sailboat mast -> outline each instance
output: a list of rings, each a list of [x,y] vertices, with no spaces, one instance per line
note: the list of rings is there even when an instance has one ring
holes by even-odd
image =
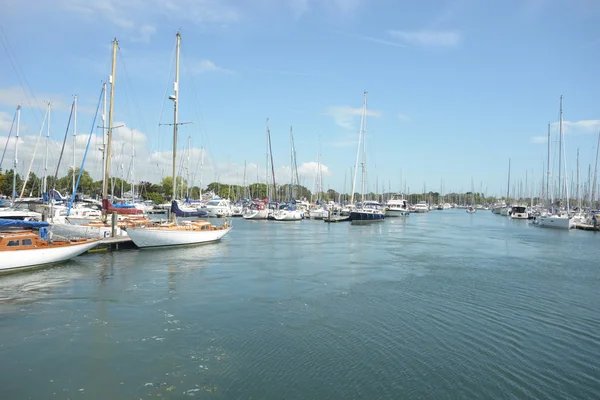
[[[116,37],[113,41],[113,47],[111,75],[109,76],[110,90],[109,112],[107,136],[107,141],[105,151],[104,153],[105,157],[104,177],[103,184],[103,199],[108,199],[108,184],[110,175],[111,157],[112,132],[113,128],[114,100],[114,90],[116,74],[116,62],[118,42],[117,42]]]
[[[507,188],[506,202],[508,206],[509,197],[510,193],[510,183],[511,165],[511,160],[509,157],[508,179]]]
[[[294,188],[294,150],[293,135],[292,126],[290,126],[290,132],[289,130],[290,138],[290,185],[289,192],[290,200],[295,198]]]
[[[265,190],[266,190],[265,194],[268,200],[269,198],[270,200],[269,191],[269,168],[269,118],[267,118],[266,121],[266,151],[265,155],[266,155],[265,186]]]
[[[186,178],[187,182],[186,187],[186,197],[190,198],[190,177],[189,173],[190,169],[190,161],[191,141],[191,137],[192,136],[188,135],[188,142],[187,157]]]
[[[18,147],[20,127],[20,115],[21,107],[19,104],[17,107],[17,114],[16,131],[15,150],[14,157],[13,176],[12,199],[12,206],[15,202],[16,190],[16,181],[18,161]]]
[[[75,170],[76,166],[75,161],[76,141],[77,133],[77,97],[75,94],[74,99],[74,112],[73,135],[73,140],[72,163],[72,188],[74,194],[75,188]]]
[[[363,138],[363,125],[366,112],[366,91],[364,91],[363,102],[363,109],[361,115],[361,123],[359,131],[359,139],[357,148],[357,152],[355,164],[354,169],[352,191],[350,204],[354,204],[354,198],[356,187],[356,180],[358,172],[358,166],[360,153],[361,145]]]
[[[563,200],[562,173],[562,142],[563,138],[562,123],[562,94],[560,97],[559,126],[559,161],[558,184],[558,193],[559,199]]]
[[[176,63],[175,74],[174,91],[174,95],[170,96],[174,103],[174,113],[173,136],[173,143],[172,176],[172,200],[175,200],[176,188],[176,156],[177,148],[178,116],[178,93],[179,71],[181,35],[177,31],[176,37],[177,41],[176,48]]]
[[[48,103],[47,108],[47,128],[46,143],[44,163],[44,175],[42,193],[46,193],[47,189],[48,167],[49,140],[50,134],[50,119],[51,105],[52,104]]]
[[[548,123],[548,127],[547,148],[547,168],[546,189],[546,199],[552,203],[552,197],[550,193],[550,187],[551,171],[550,164],[551,142],[551,138],[550,123]]]
[[[273,198],[276,203],[277,203],[277,193],[274,169],[272,150],[270,134],[270,131],[268,123],[268,118],[267,120],[267,131],[268,145],[268,149],[270,157],[271,172],[272,176],[273,188]]]
[[[591,192],[591,198],[590,207],[594,207],[595,196],[596,192],[597,181],[598,163],[598,158],[600,147],[600,132],[598,135],[598,139],[596,157],[595,162],[594,175],[593,184]]]
[[[576,186],[577,195],[576,193],[577,205],[577,206],[580,212],[581,209],[581,205],[580,188],[580,173],[579,154],[579,147],[577,150],[577,188]]]
[[[107,86],[106,81],[103,85],[103,110],[101,118],[102,118],[102,187],[104,188],[106,183],[105,179],[106,157],[106,129],[105,125],[106,121],[107,97]]]

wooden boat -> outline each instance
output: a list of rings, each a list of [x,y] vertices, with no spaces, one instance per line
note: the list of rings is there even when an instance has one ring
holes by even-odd
[[[154,247],[176,246],[208,243],[218,241],[232,229],[226,222],[221,226],[215,226],[205,220],[198,220],[194,221],[182,221],[178,223],[171,223],[153,227],[127,228],[127,233],[137,247],[141,248]]]
[[[45,228],[41,228],[39,235],[30,230],[21,229],[17,230],[12,230],[0,233],[0,273],[34,267],[42,265],[65,261],[75,257],[89,250],[97,245],[98,239],[58,240],[53,240],[51,232],[47,232]]]

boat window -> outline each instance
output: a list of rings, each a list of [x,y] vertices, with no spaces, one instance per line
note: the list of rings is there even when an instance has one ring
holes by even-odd
[[[19,240],[11,240],[7,243],[7,247],[14,247],[19,246]]]
[[[21,243],[24,246],[30,246],[34,243],[32,243],[32,239],[23,239]]]
[[[219,205],[219,201],[210,201],[205,204],[208,206],[217,206]]]

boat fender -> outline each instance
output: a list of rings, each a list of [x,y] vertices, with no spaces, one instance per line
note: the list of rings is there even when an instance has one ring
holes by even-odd
[[[227,228],[228,226],[228,225],[227,221],[223,224],[224,228]]]

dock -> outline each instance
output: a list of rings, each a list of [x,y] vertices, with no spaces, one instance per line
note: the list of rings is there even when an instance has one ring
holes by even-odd
[[[91,253],[109,251],[137,248],[129,236],[119,236],[119,237],[105,238],[100,240],[96,246],[88,251],[88,253]]]
[[[585,224],[581,224],[577,223],[576,225],[576,229],[584,230],[589,231],[600,231],[600,226],[599,224],[596,228],[592,225]]]

